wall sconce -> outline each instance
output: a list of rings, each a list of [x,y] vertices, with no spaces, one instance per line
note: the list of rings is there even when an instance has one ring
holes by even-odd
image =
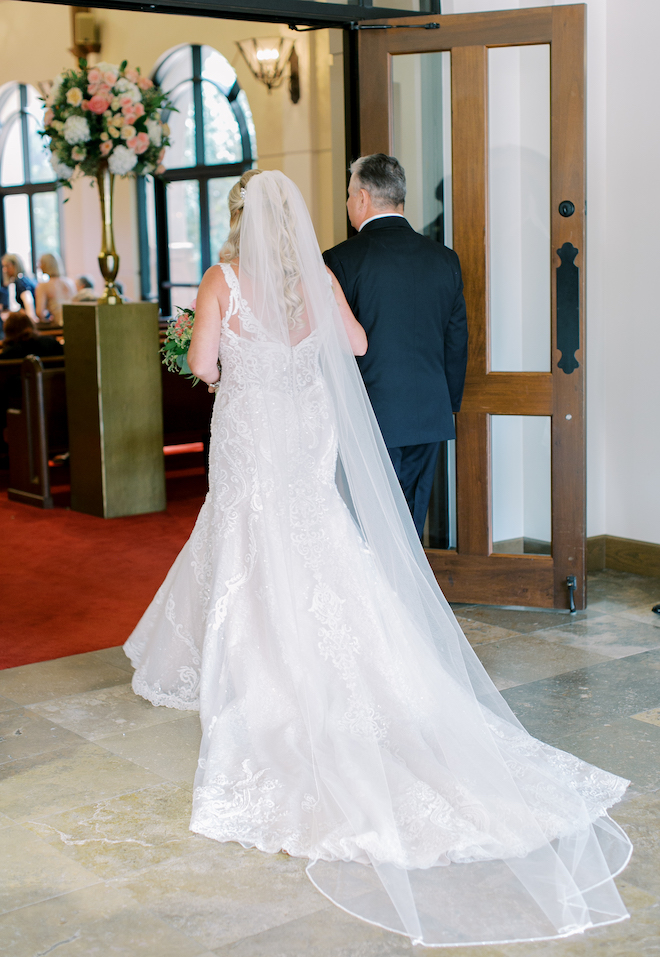
[[[269,93],[273,89],[279,87],[284,77],[284,71],[288,62],[290,66],[290,74],[289,91],[292,102],[297,103],[300,98],[300,86],[298,58],[293,39],[282,37],[266,37],[255,39],[249,39],[237,41],[237,45],[250,70],[255,77],[267,86]]]
[[[88,7],[73,6],[70,8],[71,14],[71,23],[72,45],[70,52],[77,58],[86,57],[91,53],[99,53],[101,49],[99,27],[93,11]]]

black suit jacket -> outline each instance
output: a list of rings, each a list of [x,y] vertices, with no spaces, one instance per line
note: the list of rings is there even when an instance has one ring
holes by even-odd
[[[437,442],[455,437],[452,413],[460,410],[466,370],[468,332],[460,266],[457,254],[447,247],[417,233],[403,217],[390,216],[367,223],[357,235],[324,253],[324,260],[337,278],[356,317],[364,328],[368,339],[368,352],[357,361],[387,447],[393,447]]]

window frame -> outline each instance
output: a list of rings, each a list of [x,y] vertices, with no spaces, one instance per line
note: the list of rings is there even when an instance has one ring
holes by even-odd
[[[154,196],[157,294],[162,317],[171,315],[171,289],[178,287],[189,287],[191,283],[178,283],[170,281],[169,244],[167,214],[167,185],[172,182],[193,181],[198,182],[200,209],[200,246],[202,275],[212,264],[210,243],[209,180],[242,175],[247,170],[252,168],[256,159],[252,152],[252,145],[246,116],[237,98],[242,89],[237,78],[228,92],[219,83],[202,74],[202,44],[183,44],[168,51],[158,64],[153,74],[154,81],[159,83],[159,76],[165,69],[171,55],[185,47],[190,47],[192,59],[192,76],[183,79],[169,92],[173,93],[186,84],[192,84],[195,128],[195,157],[205,157],[204,120],[202,83],[210,83],[226,98],[237,122],[241,139],[243,158],[241,162],[209,165],[197,162],[194,166],[167,169],[163,175],[153,179]],[[147,190],[146,177],[137,177],[137,201],[141,295],[143,299],[153,298],[147,222]],[[167,121],[170,112],[163,110],[163,120]]]
[[[59,247],[58,253],[64,261],[64,253],[62,211],[63,202],[62,191],[55,179],[47,182],[31,183],[28,120],[29,116],[35,117],[28,109],[28,84],[13,82],[6,85],[0,97],[0,110],[9,96],[18,89],[19,96],[19,110],[0,126],[0,171],[7,138],[16,123],[20,123],[23,160],[23,183],[7,186],[0,185],[0,257],[13,250],[7,249],[6,237],[5,196],[20,194],[28,196],[28,208],[31,254],[30,271],[32,275],[36,277],[39,256],[37,252],[35,240],[35,221],[33,203],[33,196],[38,193],[55,192],[57,196]]]

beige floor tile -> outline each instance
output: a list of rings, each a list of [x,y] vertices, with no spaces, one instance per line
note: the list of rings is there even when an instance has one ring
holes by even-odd
[[[9,710],[14,710],[17,706],[17,702],[5,697],[0,694],[0,713]]]
[[[188,713],[165,707],[156,707],[134,693],[130,685],[118,685],[112,687],[68,696],[28,706],[29,710],[43,716],[47,720],[68,729],[89,740],[93,740],[106,736],[135,730],[186,717]]]
[[[654,708],[631,716],[632,718],[660,727],[660,708]]]
[[[0,671],[0,694],[19,704],[25,705],[73,694],[126,683],[130,680],[126,671],[95,659],[93,653],[77,655]]]
[[[81,743],[81,737],[26,709],[14,707],[15,710],[0,712],[0,765],[64,746],[75,746]]]
[[[385,931],[361,921],[335,907],[331,907],[214,950],[216,957],[502,957],[504,951],[493,947],[429,948],[415,948],[406,937]],[[518,957],[527,957],[521,952]]]
[[[159,725],[105,737],[97,741],[98,745],[126,758],[168,780],[179,782],[190,788],[196,771],[201,735],[200,721],[197,712]],[[153,709],[166,711],[170,709]]]
[[[162,778],[92,743],[84,743],[76,747],[66,747],[6,764],[0,768],[0,810],[17,822],[39,816],[60,812],[149,786],[162,783]]]
[[[458,623],[472,646],[476,645],[518,636],[519,633],[499,626],[486,623],[465,618],[457,617]]]
[[[48,899],[98,882],[98,877],[42,840],[35,834],[19,825],[3,829],[0,844],[0,913],[6,913],[41,900]]]
[[[618,614],[604,614],[599,617],[564,623],[558,628],[545,629],[536,636],[547,641],[577,648],[582,648],[602,655],[608,658],[621,658],[639,654],[660,647],[660,628],[624,617]]]
[[[187,843],[197,840],[189,829],[191,809],[191,794],[172,783],[165,783],[38,820],[33,818],[23,825],[48,843],[104,879],[123,877],[179,856],[185,856]]]
[[[235,941],[332,905],[317,892],[305,874],[305,862],[279,854],[273,855],[245,849],[234,843],[220,843],[197,836],[193,846],[186,845],[186,855],[141,872],[137,877],[113,882],[113,886],[128,889],[144,907],[210,949]]]
[[[108,664],[126,671],[132,675],[134,670],[130,661],[124,652],[123,646],[117,646],[89,653],[90,657],[93,656],[95,660]]]
[[[210,957],[203,947],[141,908],[129,893],[109,888],[103,883],[30,906],[0,917],[0,935],[3,957],[38,957],[52,953],[58,957],[152,957]]]
[[[567,647],[550,642],[545,642],[541,638],[526,634],[499,641],[476,646],[475,650],[498,690],[503,690],[519,685],[564,673],[609,660],[603,656],[580,648]]]
[[[633,844],[633,855],[631,861],[623,875],[624,880],[651,894],[660,897],[660,795],[657,791],[652,793],[632,796],[612,809],[611,816],[625,830]]]

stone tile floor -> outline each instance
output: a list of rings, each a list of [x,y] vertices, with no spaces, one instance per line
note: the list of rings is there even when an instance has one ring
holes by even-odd
[[[191,788],[199,739],[198,716],[153,707],[130,692],[130,665],[119,648],[0,671],[0,953],[6,957],[113,955],[167,957],[398,957],[414,953],[407,940],[352,919],[321,897],[306,878],[302,861],[210,841],[188,832]],[[618,883],[633,919],[562,941],[480,948],[418,949],[415,954],[463,957],[660,957],[660,618],[649,610],[660,598],[660,580],[604,571],[590,578],[589,609],[572,617],[564,613],[461,605],[455,610],[478,655],[524,724],[538,736],[632,780],[628,795],[612,814],[629,832],[635,846],[634,858]]]

